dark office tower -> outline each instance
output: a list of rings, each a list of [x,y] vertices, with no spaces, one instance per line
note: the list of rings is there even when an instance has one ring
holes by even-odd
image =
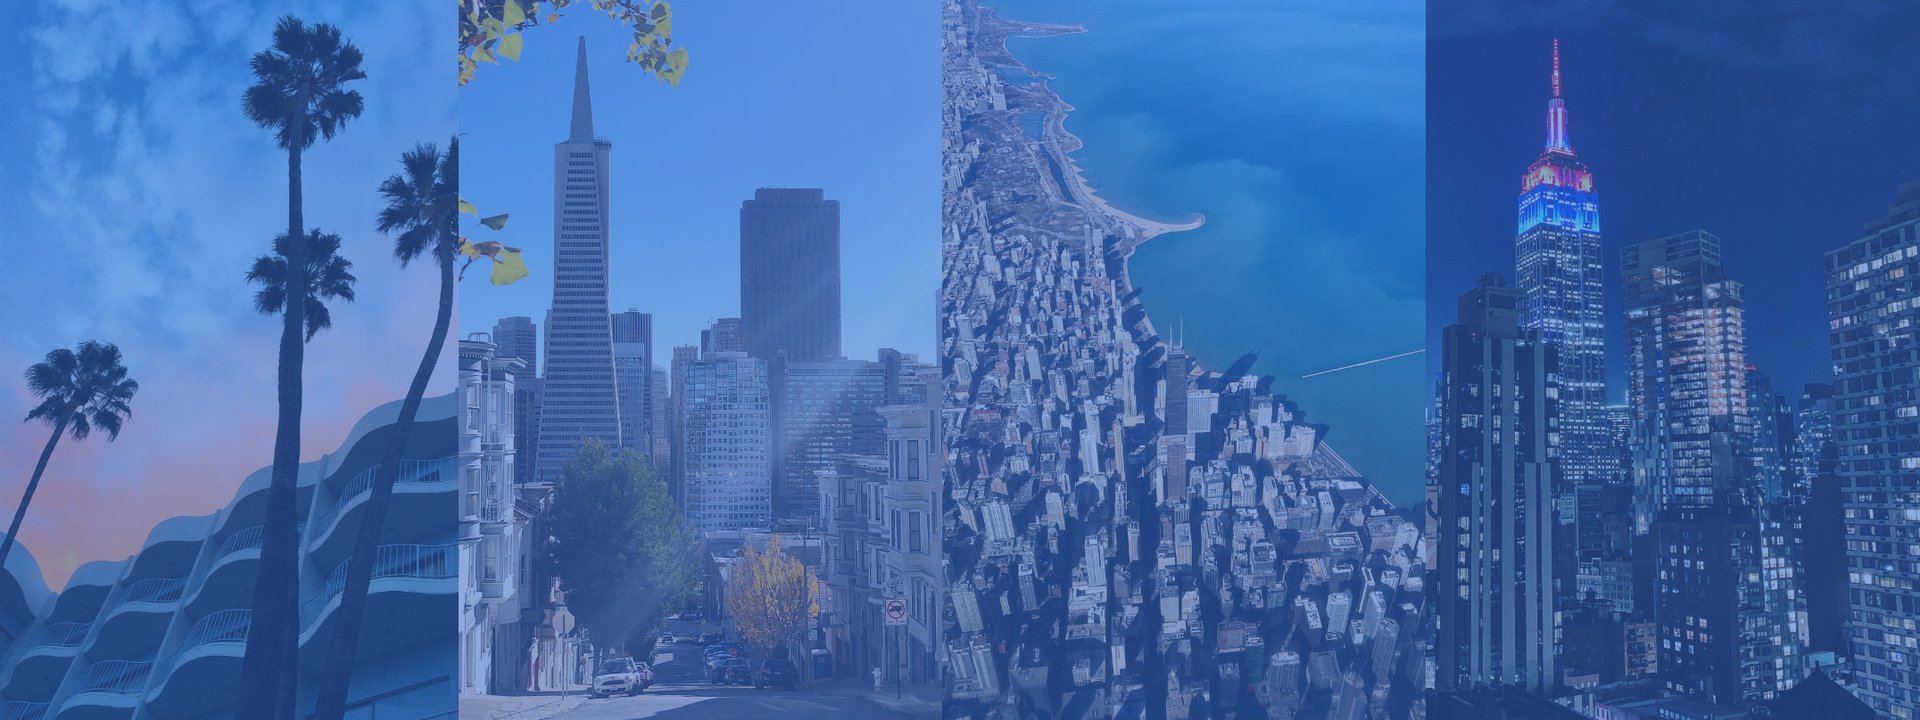
[[[516,457],[521,460],[514,465],[514,480],[517,484],[533,481],[538,445],[540,386],[537,370],[539,336],[537,326],[529,317],[516,316],[499,319],[492,330],[496,347],[495,358],[513,357],[521,360],[525,366],[518,374],[514,391],[514,437]]]
[[[1833,475],[1837,459],[1837,452],[1833,435],[1834,408],[1833,385],[1826,383],[1811,383],[1804,386],[1797,413],[1793,461],[1803,482],[1808,484],[1810,493],[1812,479]]]
[[[699,352],[702,358],[723,352],[744,352],[741,333],[741,318],[721,318],[702,331]]]
[[[701,357],[700,349],[692,346],[677,346],[672,349],[669,370],[669,381],[671,389],[669,397],[670,413],[669,431],[671,448],[670,457],[672,463],[669,484],[672,495],[684,510],[684,462],[685,452],[686,384],[690,366]],[[703,338],[708,333],[703,330]]]
[[[1182,435],[1188,432],[1188,394],[1190,381],[1191,361],[1185,350],[1177,347],[1170,351],[1166,363],[1165,386],[1165,411],[1166,435]]]
[[[775,359],[775,439],[777,443],[774,518],[802,520],[818,519],[821,501],[818,475],[851,456],[886,457],[886,424],[877,409],[897,403],[902,385],[911,383],[916,366],[902,365],[896,352],[883,349],[881,358],[874,361],[840,359],[814,362],[787,362]]]
[[[538,375],[537,366],[539,337],[537,327],[530,317],[520,316],[501,318],[495,324],[492,334],[497,347],[495,354],[496,358],[512,357],[520,359],[526,366],[518,375],[521,380]]]
[[[1751,436],[1747,442],[1751,474],[1764,502],[1769,503],[1786,498],[1787,482],[1786,457],[1783,453],[1783,432],[1791,433],[1791,426],[1783,428],[1780,423],[1779,396],[1775,394],[1770,378],[1750,363],[1746,371],[1747,407],[1750,417]]]
[[[759,189],[740,209],[741,309],[741,337],[746,353],[769,361],[782,354],[797,363],[841,358],[840,252],[840,217],[838,200],[826,200],[821,189]]]
[[[1745,447],[1752,434],[1747,402],[1744,325],[1740,283],[1726,278],[1722,272],[1720,239],[1703,230],[1655,238],[1626,248],[1622,252],[1628,349],[1629,405],[1634,409],[1638,522],[1644,527],[1664,509],[1757,505]]]
[[[1916,624],[1920,624],[1920,566],[1913,549],[1920,534],[1920,405],[1920,362],[1915,343],[1920,323],[1920,205],[1920,179],[1903,185],[1884,216],[1867,223],[1860,238],[1826,254],[1833,388],[1833,437],[1839,448],[1836,471],[1843,488],[1851,608],[1848,632],[1859,694],[1882,716],[1901,717],[1920,705],[1920,670],[1914,665]]]
[[[652,315],[631,310],[610,316],[621,423],[622,445],[651,456],[651,439],[654,433],[650,420],[652,416],[651,370],[655,359],[652,350]]]
[[[1440,605],[1436,686],[1442,691],[1465,690],[1481,684],[1503,683],[1545,693],[1558,683],[1554,537],[1559,526],[1552,501],[1554,478],[1552,421],[1557,411],[1556,350],[1521,324],[1521,293],[1506,287],[1497,275],[1489,275],[1459,300],[1459,322],[1444,329],[1438,416],[1441,429],[1437,501],[1439,522],[1435,597]]]
[[[1604,482],[1612,469],[1603,414],[1606,400],[1604,353],[1603,289],[1600,222],[1592,175],[1569,144],[1567,108],[1561,94],[1558,43],[1555,39],[1545,148],[1524,174],[1518,205],[1518,231],[1516,245],[1516,287],[1521,294],[1522,325],[1538,332],[1540,340],[1558,351],[1560,387],[1560,494],[1587,482]]]
[[[648,411],[649,415],[648,452],[659,472],[663,474],[669,472],[672,465],[671,454],[672,449],[670,396],[668,371],[661,364],[655,364],[650,368],[648,382]]]
[[[553,302],[547,328],[541,421],[536,477],[542,480],[556,478],[567,461],[587,438],[597,438],[614,448],[622,443],[608,303],[609,253],[609,166],[611,142],[594,137],[584,36],[579,42],[569,137],[554,147],[554,208],[555,226]]]

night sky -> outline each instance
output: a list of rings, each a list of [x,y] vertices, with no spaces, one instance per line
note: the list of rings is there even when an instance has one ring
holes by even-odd
[[[1716,0],[1704,2],[1606,2],[1594,0],[1431,2],[1428,19],[1428,311],[1430,347],[1438,348],[1439,329],[1455,320],[1455,300],[1485,272],[1498,271],[1512,281],[1515,205],[1521,174],[1543,146],[1552,38],[1558,34],[1572,148],[1592,169],[1600,200],[1607,309],[1610,400],[1624,396],[1624,341],[1619,248],[1663,234],[1700,227],[1721,236],[1728,274],[1746,284],[1748,360],[1772,377],[1776,389],[1797,399],[1802,384],[1829,380],[1822,253],[1860,236],[1862,223],[1884,211],[1899,184],[1920,174],[1920,2],[1812,0]]]

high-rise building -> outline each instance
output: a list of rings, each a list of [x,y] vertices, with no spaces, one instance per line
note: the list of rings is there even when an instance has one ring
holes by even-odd
[[[1785,409],[1784,398],[1774,392],[1771,378],[1749,363],[1746,373],[1747,406],[1751,419],[1750,425],[1751,435],[1747,443],[1753,478],[1763,500],[1770,503],[1786,497],[1789,474],[1788,461],[1792,435],[1791,414]]]
[[[538,328],[530,317],[516,316],[499,319],[495,324],[492,336],[497,347],[495,358],[518,358],[524,367],[516,373],[516,381],[513,387],[513,435],[514,449],[518,460],[513,469],[513,476],[515,484],[524,484],[532,481],[538,444],[538,427],[541,383],[537,376],[537,364],[539,340]]]
[[[700,358],[700,348],[692,346],[677,346],[672,349],[669,370],[669,381],[671,389],[668,403],[670,407],[668,435],[671,446],[669,482],[670,493],[684,510],[685,466],[683,460],[685,455],[686,383],[690,366]]]
[[[1559,47],[1555,39],[1545,147],[1523,176],[1518,208],[1515,286],[1521,294],[1522,325],[1538,332],[1540,341],[1554,348],[1558,354],[1560,461],[1557,495],[1569,497],[1571,488],[1589,482],[1604,482],[1612,471],[1614,461],[1608,449],[1604,407],[1606,402],[1600,217],[1592,175],[1569,144],[1567,108],[1561,94]],[[1571,503],[1562,513],[1571,513]]]
[[[651,374],[654,358],[652,348],[652,315],[631,310],[613,314],[610,318],[621,426],[622,446],[650,456],[653,431],[651,423],[653,399],[651,388]]]
[[[772,432],[767,363],[742,353],[718,353],[689,364],[682,389],[684,393],[684,512],[690,523],[702,534],[768,527],[772,512]]]
[[[1540,341],[1540,332],[1521,326],[1523,295],[1492,274],[1459,300],[1459,320],[1444,330],[1437,420],[1440,425],[1438,482],[1439,549],[1434,577],[1440,580],[1436,686],[1445,691],[1496,683],[1520,686],[1535,692],[1548,692],[1558,684],[1555,535],[1559,525],[1551,499],[1555,480],[1553,419],[1558,411],[1557,348]]]
[[[741,337],[746,353],[768,361],[782,355],[798,363],[841,358],[840,241],[839,201],[825,199],[823,189],[759,189],[740,209],[741,311]]]
[[[901,402],[903,386],[910,390],[918,366],[895,350],[883,349],[875,362],[841,359],[810,362],[772,361],[776,454],[775,517],[787,519],[817,518],[820,510],[819,485],[815,474],[832,469],[840,458],[851,455],[881,456],[885,450],[885,423],[876,409]]]
[[[1800,482],[1809,486],[1814,479],[1832,474],[1838,458],[1833,435],[1834,408],[1833,385],[1828,383],[1811,383],[1804,386],[1795,421],[1793,464]]]
[[[497,347],[494,357],[501,358],[511,357],[520,359],[525,367],[516,374],[521,379],[538,375],[538,352],[539,338],[537,326],[529,316],[513,316],[499,319],[493,327],[492,337]]]
[[[1635,505],[1641,533],[1663,509],[1758,505],[1746,446],[1752,435],[1752,418],[1748,408],[1742,285],[1723,275],[1720,238],[1698,230],[1651,239],[1625,248],[1622,254],[1628,351],[1629,404],[1635,415],[1636,487],[1642,491]]]
[[[648,452],[657,470],[665,478],[672,468],[672,450],[670,393],[668,371],[659,364],[654,364],[649,371],[648,388],[648,409],[649,415]]]
[[[1913,279],[1920,274],[1920,182],[1905,183],[1884,215],[1865,224],[1861,237],[1825,255],[1833,380],[1832,437],[1838,448],[1836,471],[1844,496],[1847,584],[1852,605],[1847,628],[1858,695],[1883,717],[1912,717],[1920,702],[1920,670],[1914,666],[1920,621],[1920,563],[1915,562],[1913,538],[1920,537],[1920,437],[1920,360],[1912,349],[1920,319],[1920,290]]]
[[[548,321],[538,447],[535,474],[538,480],[554,479],[586,438],[597,438],[614,448],[622,441],[608,303],[609,261],[609,182],[611,142],[594,136],[584,36],[578,46],[569,136],[554,148],[554,212],[555,222],[553,302]]]
[[[723,352],[745,352],[741,334],[741,318],[720,318],[702,331],[699,352],[701,357]]]

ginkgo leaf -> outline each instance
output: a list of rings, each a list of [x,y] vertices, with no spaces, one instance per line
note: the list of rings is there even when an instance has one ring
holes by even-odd
[[[502,230],[506,226],[509,214],[498,214],[500,215],[491,216],[480,220],[480,223],[494,230]]]
[[[478,212],[475,206],[463,198],[459,200],[459,212],[467,214],[473,214],[477,216]]]
[[[504,38],[501,42],[499,49],[499,54],[509,59],[519,61],[522,48],[523,38],[521,33],[514,33]]]
[[[526,15],[518,0],[505,0],[504,6],[503,17],[505,24],[509,26],[516,26],[526,21]]]

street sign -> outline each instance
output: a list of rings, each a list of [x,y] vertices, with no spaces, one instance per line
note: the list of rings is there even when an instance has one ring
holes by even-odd
[[[907,611],[903,600],[896,598],[885,600],[883,607],[883,614],[886,620],[885,624],[890,626],[906,624]]]
[[[575,621],[573,615],[562,605],[553,612],[552,625],[557,637],[565,637],[574,629]]]

